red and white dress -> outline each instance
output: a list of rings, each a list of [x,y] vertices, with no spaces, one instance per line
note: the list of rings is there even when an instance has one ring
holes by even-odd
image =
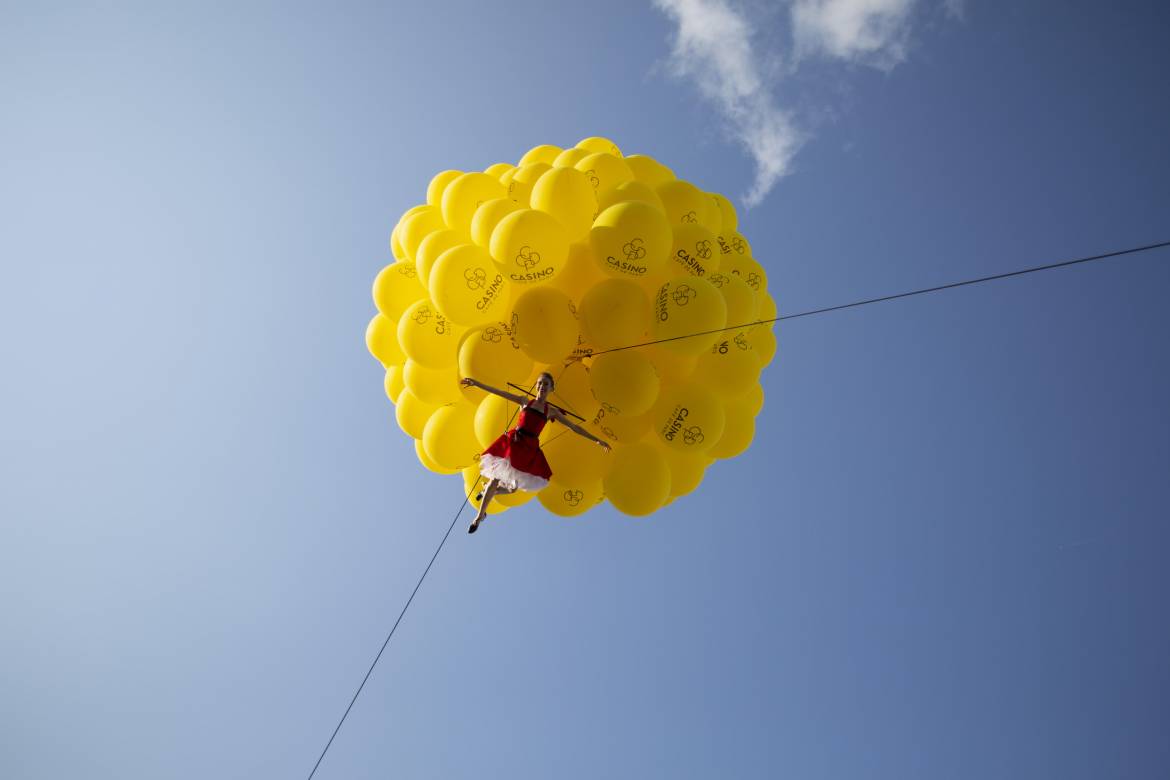
[[[499,479],[501,485],[515,490],[538,491],[545,487],[552,475],[552,471],[540,447],[539,436],[548,421],[548,416],[529,405],[523,405],[520,410],[517,425],[498,438],[482,453],[480,461],[480,472],[489,479]]]

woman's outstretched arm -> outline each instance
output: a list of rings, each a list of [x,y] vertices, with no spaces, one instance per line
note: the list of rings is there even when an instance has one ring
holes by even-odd
[[[583,437],[596,443],[608,451],[611,449],[611,445],[603,439],[599,438],[567,418],[565,414],[558,408],[549,403],[549,409],[551,418],[564,425],[570,430]]]
[[[528,399],[513,393],[490,386],[471,378],[463,378],[460,383],[466,387],[476,387],[487,392],[501,397],[518,404],[522,405],[526,403]]]

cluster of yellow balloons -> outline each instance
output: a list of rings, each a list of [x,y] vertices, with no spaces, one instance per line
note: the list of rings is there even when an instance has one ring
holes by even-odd
[[[463,376],[497,387],[530,386],[543,370],[557,378],[551,402],[584,419],[585,428],[614,444],[611,453],[553,424],[542,434],[542,446],[555,474],[548,487],[535,496],[549,511],[562,516],[579,515],[606,499],[627,515],[647,515],[696,488],[713,460],[735,457],[749,446],[763,401],[760,374],[776,353],[772,324],[748,324],[777,316],[765,273],[738,227],[736,210],[724,196],[701,190],[649,156],[623,154],[611,140],[591,136],[568,148],[542,144],[527,151],[517,164],[497,163],[481,171],[444,170],[432,178],[423,203],[404,212],[389,239],[394,261],[381,270],[372,286],[377,312],[366,330],[367,347],[385,368],[385,392],[395,405],[397,423],[413,440],[419,462],[434,473],[461,474],[469,492],[478,476],[478,454],[508,427],[516,407],[481,390],[459,386]],[[533,493],[518,493],[493,500],[492,512],[527,503]]]

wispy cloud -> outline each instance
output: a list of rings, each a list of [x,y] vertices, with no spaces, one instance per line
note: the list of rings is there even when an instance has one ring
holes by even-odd
[[[760,60],[753,51],[748,20],[723,0],[653,0],[654,4],[672,18],[678,26],[670,59],[673,72],[693,79],[702,94],[719,108],[735,137],[751,155],[756,165],[755,181],[743,199],[749,207],[758,204],[780,178],[788,172],[791,161],[803,141],[803,134],[798,131],[791,116],[778,107],[758,64]]]
[[[755,160],[755,178],[743,201],[750,207],[759,204],[780,178],[790,172],[794,156],[810,135],[801,126],[794,111],[779,104],[774,94],[776,78],[795,76],[802,62],[816,58],[889,70],[907,58],[914,9],[922,0],[786,0],[792,45],[784,52],[755,50],[752,30],[774,23],[775,16],[763,12],[758,2],[751,6],[738,5],[732,0],[652,0],[676,25],[669,62],[673,74],[693,80],[702,95],[717,107],[733,136]],[[940,0],[949,17],[962,18],[964,0]],[[764,63],[781,61],[786,67],[766,70]]]

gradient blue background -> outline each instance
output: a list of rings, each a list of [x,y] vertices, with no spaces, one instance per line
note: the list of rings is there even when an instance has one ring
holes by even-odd
[[[533,3],[443,5],[125,4],[85,9],[50,3],[7,5],[0,31],[0,349],[0,776],[7,778],[296,778],[307,773],[461,500],[458,480],[424,474],[399,430],[362,337],[390,229],[436,171],[517,159],[528,146],[603,133],[715,191],[743,193],[752,169],[690,86],[664,75],[670,22],[644,3]],[[702,490],[646,520],[604,509],[570,522],[529,507],[450,540],[317,776],[321,778],[621,777],[966,778],[1163,778],[1170,775],[1170,626],[1167,619],[1170,471],[1169,253],[1147,255],[786,323],[752,450],[712,468]],[[1170,238],[1167,14],[1162,3],[990,3],[918,27],[908,61],[890,72],[817,66],[779,89],[829,114],[765,204],[741,217],[784,313]]]

